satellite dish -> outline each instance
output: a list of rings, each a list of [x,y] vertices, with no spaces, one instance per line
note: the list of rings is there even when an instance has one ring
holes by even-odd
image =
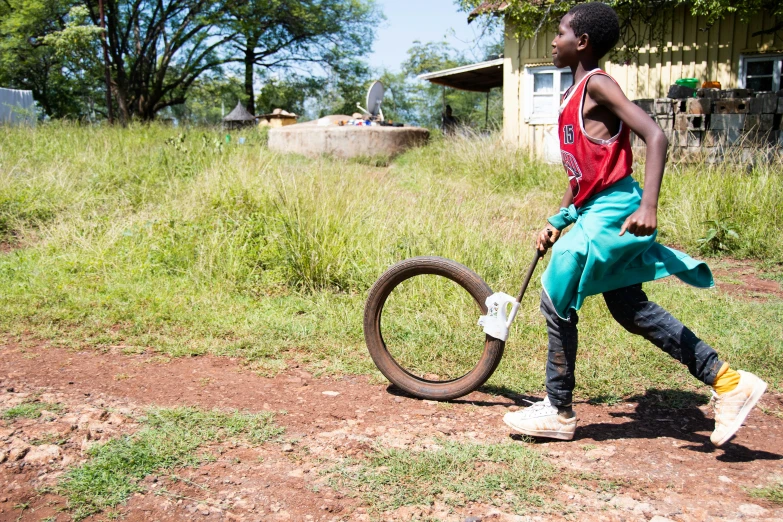
[[[366,102],[367,108],[366,110],[357,102],[357,107],[370,116],[370,120],[380,121],[384,121],[381,105],[384,95],[384,87],[381,81],[375,81],[369,89]]]

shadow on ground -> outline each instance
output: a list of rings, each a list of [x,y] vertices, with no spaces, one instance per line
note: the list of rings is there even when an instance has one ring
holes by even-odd
[[[591,439],[597,441],[606,441],[620,439],[657,439],[663,437],[677,439],[690,443],[679,447],[692,451],[717,455],[716,459],[723,462],[749,462],[759,460],[783,460],[783,455],[766,451],[753,450],[741,444],[730,442],[719,448],[714,447],[708,438],[714,427],[714,420],[706,415],[699,407],[707,403],[709,399],[702,394],[685,391],[649,389],[646,393],[630,397],[623,402],[637,404],[633,411],[617,412],[609,412],[610,416],[616,419],[628,419],[627,422],[609,422],[581,423],[577,430],[575,440]]]

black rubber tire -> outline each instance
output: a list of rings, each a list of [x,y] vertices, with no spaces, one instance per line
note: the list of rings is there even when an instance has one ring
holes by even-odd
[[[383,338],[381,329],[383,309],[387,299],[393,290],[402,282],[418,275],[427,274],[442,276],[458,284],[470,294],[477,304],[476,311],[486,315],[485,299],[493,293],[489,286],[475,273],[463,265],[449,259],[425,256],[407,259],[392,266],[379,278],[370,290],[364,313],[364,331],[366,343],[373,361],[385,377],[399,388],[416,397],[433,400],[449,400],[463,396],[479,388],[490,377],[497,367],[502,358],[505,342],[486,335],[483,353],[473,368],[463,376],[445,381],[428,380],[411,373],[397,363],[387,348]]]

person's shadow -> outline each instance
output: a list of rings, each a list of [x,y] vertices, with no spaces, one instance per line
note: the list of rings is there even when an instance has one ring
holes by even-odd
[[[704,453],[720,453],[715,459],[725,462],[749,462],[757,460],[783,460],[783,455],[760,450],[754,450],[730,441],[719,448],[713,447],[708,435],[699,432],[711,433],[714,428],[714,420],[706,416],[699,407],[707,404],[708,398],[704,395],[687,391],[648,389],[644,394],[628,397],[624,402],[637,404],[633,410],[608,413],[611,417],[628,419],[628,422],[580,424],[574,440],[591,439],[597,441],[605,441],[619,439],[655,439],[661,437],[669,437],[692,443],[681,447],[693,451]],[[504,387],[484,385],[478,391],[510,399],[518,407],[526,407],[542,398],[519,394]],[[447,402],[458,404],[470,404],[489,407],[499,405],[509,406],[509,401],[475,400],[459,398]],[[393,395],[415,398],[391,384],[386,390]],[[595,403],[605,403],[608,397],[597,397],[586,402]],[[531,440],[531,438],[513,433],[510,437],[516,440]],[[533,442],[553,442],[552,439],[540,439],[532,438]]]
[[[782,460],[783,455],[760,450],[753,450],[737,443],[730,441],[719,448],[713,446],[705,432],[710,433],[714,428],[714,420],[706,416],[699,407],[707,403],[708,399],[703,395],[686,391],[649,389],[643,394],[630,397],[625,402],[638,403],[634,409],[626,412],[610,412],[611,417],[628,419],[628,422],[582,424],[577,430],[575,440],[592,439],[598,441],[604,441],[618,439],[655,439],[661,437],[669,437],[692,443],[681,447],[693,451],[704,453],[719,453],[717,460],[725,462],[748,462],[758,460]]]

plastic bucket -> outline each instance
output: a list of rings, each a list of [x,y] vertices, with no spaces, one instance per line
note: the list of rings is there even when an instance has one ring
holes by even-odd
[[[698,89],[699,84],[699,80],[695,78],[682,78],[675,81],[676,85],[682,86],[694,89]]]

